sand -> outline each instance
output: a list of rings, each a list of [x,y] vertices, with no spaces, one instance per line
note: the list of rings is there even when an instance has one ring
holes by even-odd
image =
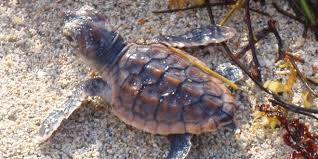
[[[113,159],[162,158],[168,153],[169,143],[166,137],[148,134],[126,125],[117,118],[111,114],[110,107],[94,102],[88,102],[80,110],[73,114],[53,136],[49,141],[41,145],[36,144],[34,139],[39,129],[40,124],[51,111],[60,104],[70,95],[72,88],[82,81],[90,78],[90,69],[72,55],[72,49],[60,32],[63,25],[63,12],[70,10],[75,10],[84,5],[91,5],[108,17],[109,22],[115,30],[116,28],[128,42],[143,42],[158,35],[177,35],[198,27],[208,25],[209,21],[206,10],[197,10],[168,14],[154,15],[151,11],[166,8],[166,1],[142,0],[127,1],[123,0],[114,1],[100,0],[77,1],[63,0],[56,1],[42,0],[38,1],[24,0],[5,0],[0,2],[0,146],[0,158],[11,158],[15,159],[28,158],[101,158]],[[190,159],[202,159],[207,158],[224,159],[237,158],[250,159],[287,158],[292,151],[289,147],[285,146],[281,138],[283,129],[256,128],[253,121],[252,108],[255,104],[266,101],[266,97],[247,77],[238,83],[248,92],[233,92],[238,102],[238,110],[235,119],[237,130],[221,130],[216,134],[204,134],[193,138],[193,146],[188,157]],[[312,66],[318,66],[317,56],[318,44],[313,38],[313,33],[309,31],[307,40],[302,38],[302,25],[277,13],[269,4],[263,7],[253,5],[270,13],[279,23],[279,30],[282,37],[294,53],[298,53],[305,59],[306,63],[298,67],[308,75],[318,76],[313,71]],[[277,46],[272,35],[257,45],[265,80],[272,78]],[[201,59],[213,69],[224,62],[231,62],[220,46],[212,46],[207,49],[193,49],[192,54]],[[227,25],[236,28],[238,32],[237,36],[228,42],[234,52],[247,43],[247,32],[243,22],[243,11],[240,11]],[[252,13],[253,27],[260,28],[267,26],[265,17]],[[301,100],[300,96],[303,89],[299,83],[294,88],[295,98],[293,102],[300,104]],[[228,9],[224,7],[213,7],[218,22]],[[310,124],[311,129],[317,131],[318,124],[315,120],[302,117],[306,123]],[[288,9],[287,4],[280,2],[283,8]],[[246,60],[250,59],[247,55]]]

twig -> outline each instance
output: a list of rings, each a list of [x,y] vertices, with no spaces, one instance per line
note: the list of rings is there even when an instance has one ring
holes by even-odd
[[[284,48],[282,40],[277,30],[276,26],[277,22],[274,20],[269,20],[268,23],[268,27],[269,27],[271,31],[274,35],[277,41],[278,45],[278,56],[276,60],[277,61],[282,60],[285,56],[285,52],[283,50],[283,46]]]
[[[253,8],[249,8],[250,11],[260,14],[265,16],[270,17],[271,15],[267,13]]]
[[[288,56],[286,57],[290,59],[289,60],[290,62],[293,66],[296,71],[298,76],[302,82],[311,94],[315,96],[317,99],[318,97],[318,93],[313,90],[309,85],[305,76],[301,73],[293,59],[289,58],[290,57]]]
[[[245,0],[237,0],[237,2],[235,2],[235,3],[232,7],[230,11],[228,13],[222,20],[220,23],[221,26],[223,26],[234,13],[240,8],[241,8],[242,4],[244,1]]]
[[[255,45],[254,39],[253,28],[252,28],[250,15],[249,8],[250,5],[249,4],[250,1],[248,0],[246,0],[244,6],[245,4],[245,19],[248,29],[249,49],[250,48],[252,53],[254,65],[252,69],[253,76],[255,76],[258,81],[262,81],[261,77],[260,66],[257,56]]]
[[[208,6],[213,7],[211,6],[227,5],[232,5],[234,1],[230,1],[228,2],[224,2],[210,3],[203,5],[196,5],[184,8],[171,9],[163,10],[153,11],[153,13],[171,13],[180,11],[184,11],[194,9],[206,8],[204,7]]]
[[[305,23],[306,22],[302,19],[296,16],[295,16],[292,14],[286,11],[281,8],[275,3],[273,2],[272,4],[275,9],[280,13],[288,17],[301,23]]]
[[[304,15],[304,13],[300,7],[299,8],[300,4],[299,6],[299,1],[297,0],[298,1],[292,0],[286,0],[290,3],[289,4],[295,13],[297,17],[302,17],[300,16]]]
[[[318,110],[317,109],[313,109],[305,108],[292,104],[287,103],[280,99],[280,97],[276,94],[269,90],[262,86],[264,85],[256,79],[250,73],[232,53],[228,46],[227,46],[226,42],[222,42],[221,44],[224,48],[229,57],[230,57],[235,64],[243,70],[243,72],[247,74],[255,84],[259,86],[260,90],[261,89],[272,96],[274,99],[275,100],[269,99],[270,102],[275,103],[293,112],[308,116],[318,120],[318,118],[311,114],[318,114]],[[279,36],[275,36],[277,39],[279,41],[277,42],[282,44],[279,34],[276,34]],[[214,17],[213,16],[212,11],[213,10],[207,10],[209,11],[209,15],[212,15],[210,18],[210,19]],[[282,52],[282,48],[278,50]],[[213,24],[213,23],[214,20],[210,22]]]
[[[285,57],[288,58],[294,69],[295,69],[298,76],[302,82],[311,94],[318,98],[318,93],[313,90],[309,85],[305,76],[301,73],[296,64],[294,60],[294,57],[289,54],[286,53],[283,49],[283,43],[281,38],[275,26],[276,21],[270,20],[268,23],[269,29],[270,27],[275,36],[277,40],[279,48],[279,52],[278,50],[279,55],[277,61],[280,60],[284,59]]]
[[[296,109],[295,106],[287,103],[287,104],[276,99],[275,100],[271,99],[268,100],[275,105],[278,105],[284,108],[293,112],[308,116],[317,120],[318,120],[318,118],[315,116],[309,113],[311,113],[318,114],[314,112],[308,112],[307,108],[306,110],[298,109],[303,107],[298,107],[298,105]]]
[[[256,43],[267,36],[271,31],[269,28],[270,27],[267,27],[263,29],[257,33],[256,34],[254,40],[255,38],[254,42]],[[241,50],[237,53],[235,55],[236,58],[240,58],[245,55],[245,54],[249,49],[250,51],[250,49],[249,45],[245,45],[247,46],[244,46],[242,50]]]
[[[306,80],[311,83],[317,86],[318,86],[318,82],[317,82],[313,79],[309,77],[306,77]]]
[[[259,86],[260,89],[271,95],[272,95],[276,102],[277,103],[278,103],[289,110],[293,112],[303,114],[314,118],[318,120],[318,118],[312,115],[313,114],[307,114],[309,113],[318,114],[318,110],[317,109],[313,109],[305,108],[292,104],[287,103],[280,99],[280,97],[276,94],[272,92],[264,87],[263,87],[262,83],[261,83],[254,78],[241,63],[242,62],[239,62],[231,52],[226,43],[224,42],[223,41],[222,45],[228,55],[236,65],[242,69],[252,80],[255,84]]]
[[[299,17],[303,17],[301,11],[299,7],[297,7],[292,0],[288,0],[289,3],[291,7],[294,11],[296,15],[296,16],[286,11],[279,7],[276,3],[272,3],[273,7],[280,13],[283,15],[284,15],[290,18],[303,24],[304,25],[303,28],[304,28],[302,36],[305,38],[307,37],[308,26],[307,26],[306,22],[307,21],[302,18]]]
[[[210,5],[205,5],[208,11],[209,17],[212,25],[215,25],[215,22],[214,17],[212,13],[212,9],[211,9]],[[205,4],[209,4],[209,0],[205,0]]]

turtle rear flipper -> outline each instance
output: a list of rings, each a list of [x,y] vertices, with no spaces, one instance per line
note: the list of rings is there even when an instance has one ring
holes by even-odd
[[[191,142],[192,135],[190,134],[175,134],[173,135],[169,135],[168,138],[170,142],[171,143],[169,152],[167,157],[165,158],[168,159],[183,159],[186,157],[189,152],[191,148],[192,143]]]
[[[91,79],[86,81],[81,84],[74,90],[72,94],[64,103],[54,110],[49,115],[43,122],[40,127],[40,129],[38,135],[36,139],[38,143],[41,143],[47,140],[58,128],[61,125],[62,121],[67,119],[75,110],[79,108],[84,100],[89,96],[100,96],[104,98],[106,97],[107,102],[111,102],[110,99],[111,88],[110,87],[106,82],[99,78],[95,78],[97,79]]]
[[[208,26],[200,28],[195,29],[182,35],[176,36],[160,36],[155,39],[156,42],[160,42],[168,45],[174,47],[180,48],[189,47],[206,46],[210,44],[216,43],[220,43],[226,41],[230,39],[235,35],[236,31],[234,28],[221,26],[217,25],[211,25],[213,26]]]

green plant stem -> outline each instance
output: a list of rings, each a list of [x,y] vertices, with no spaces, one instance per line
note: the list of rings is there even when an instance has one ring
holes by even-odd
[[[304,11],[304,13],[306,17],[312,26],[316,25],[315,16],[315,15],[310,8],[308,4],[307,0],[300,0],[300,3],[301,7]]]

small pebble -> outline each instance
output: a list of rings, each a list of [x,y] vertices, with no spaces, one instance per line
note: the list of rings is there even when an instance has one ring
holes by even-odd
[[[238,67],[230,63],[223,63],[219,65],[216,69],[216,71],[230,80],[234,82],[236,82],[240,81],[244,77],[241,69]]]

